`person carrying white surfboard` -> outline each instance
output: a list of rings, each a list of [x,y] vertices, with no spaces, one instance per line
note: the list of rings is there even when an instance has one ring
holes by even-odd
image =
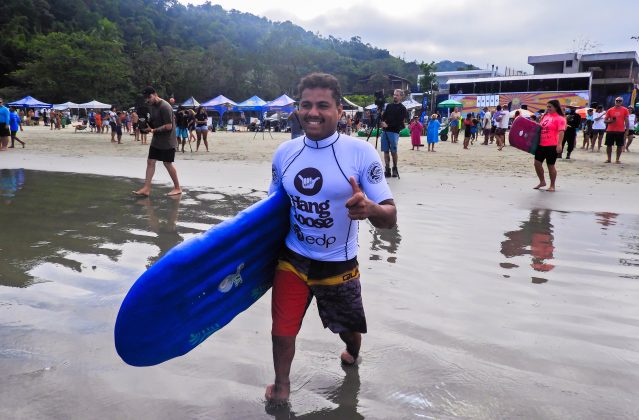
[[[300,100],[299,116],[306,134],[281,144],[273,156],[271,193],[282,187],[291,199],[290,226],[274,277],[272,296],[272,333],[275,382],[266,388],[265,397],[269,403],[280,403],[288,400],[290,392],[289,374],[295,350],[295,341],[308,305],[315,296],[324,327],[339,335],[347,347],[341,355],[342,364],[350,365],[358,363],[362,335],[367,329],[361,294],[357,257],[358,239],[358,220],[368,219],[377,228],[393,228],[398,218],[393,198],[385,179],[381,160],[376,150],[368,143],[349,136],[337,133],[337,123],[342,111],[339,81],[330,74],[314,73],[303,78],[299,84]]]

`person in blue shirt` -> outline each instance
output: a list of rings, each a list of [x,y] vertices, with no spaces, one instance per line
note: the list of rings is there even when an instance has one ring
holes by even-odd
[[[428,124],[427,131],[427,144],[429,152],[435,152],[435,145],[439,140],[439,135],[440,123],[437,118],[437,114],[433,114],[430,119]]]
[[[8,148],[14,148],[15,141],[19,141],[24,149],[25,143],[17,137],[18,130],[23,131],[23,129],[20,116],[19,116],[15,107],[10,107],[10,126],[11,144]]]
[[[9,109],[3,105],[3,100],[4,99],[0,98],[0,151],[4,151],[7,150],[8,143],[10,134],[10,126],[9,128],[10,116]]]

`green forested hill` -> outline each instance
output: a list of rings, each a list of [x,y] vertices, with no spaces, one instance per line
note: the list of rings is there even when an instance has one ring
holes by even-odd
[[[414,81],[419,70],[417,63],[406,62],[390,55],[388,51],[365,44],[357,37],[346,40],[321,37],[289,22],[275,22],[246,13],[225,10],[216,5],[186,6],[172,0],[4,0],[0,17],[0,94],[12,99],[27,93],[49,102],[98,100],[120,104],[132,103],[143,86],[153,84],[164,95],[171,94],[180,100],[192,95],[203,101],[221,93],[239,101],[256,94],[269,100],[283,93],[294,94],[299,77],[312,71],[325,71],[335,74],[341,81],[346,92],[371,92],[376,87],[363,85],[357,80],[373,73],[392,73]]]

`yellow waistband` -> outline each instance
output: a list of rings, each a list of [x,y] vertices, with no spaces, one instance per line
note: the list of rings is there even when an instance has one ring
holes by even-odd
[[[321,279],[308,279],[308,276],[300,272],[289,262],[280,260],[276,269],[282,271],[292,272],[309,286],[329,286],[341,284],[354,279],[359,278],[360,273],[358,267],[356,267],[351,270],[334,276]]]

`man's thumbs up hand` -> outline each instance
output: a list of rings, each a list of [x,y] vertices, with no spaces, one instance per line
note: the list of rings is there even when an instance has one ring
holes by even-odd
[[[367,199],[353,176],[349,178],[353,193],[352,197],[345,203],[349,211],[349,217],[353,220],[364,220],[370,216],[371,206],[375,206],[371,200]]]

